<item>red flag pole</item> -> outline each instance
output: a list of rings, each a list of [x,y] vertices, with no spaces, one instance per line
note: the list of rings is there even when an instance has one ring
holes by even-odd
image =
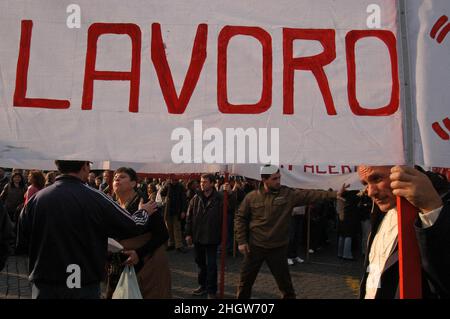
[[[404,198],[397,196],[398,224],[399,277],[400,299],[418,299],[422,298],[422,289],[421,266],[420,255],[414,228],[414,221],[417,216],[417,209]]]
[[[223,210],[222,231],[221,254],[221,262],[220,277],[220,281],[219,294],[221,299],[225,298],[224,297],[225,271],[226,250],[227,236],[227,226],[228,204],[228,192],[224,190],[223,206]],[[224,183],[228,183],[229,174],[227,170],[225,173],[225,178]]]

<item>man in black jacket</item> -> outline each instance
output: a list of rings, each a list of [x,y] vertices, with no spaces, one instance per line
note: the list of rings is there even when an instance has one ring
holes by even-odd
[[[396,205],[396,196],[402,196],[418,209],[418,217],[415,223],[415,230],[421,258],[422,274],[422,298],[450,298],[450,200],[441,197],[434,187],[428,176],[413,168],[397,166],[360,166],[358,170],[362,183],[367,186],[368,195],[372,198],[379,209],[379,213],[373,213],[374,221],[368,243],[365,265],[366,270],[361,283],[360,298],[373,299],[391,299],[399,297],[399,263],[397,241],[398,243],[398,229]]]
[[[195,261],[199,268],[198,279],[199,287],[192,293],[195,295],[203,295],[208,294],[208,298],[212,299],[216,298],[217,286],[217,248],[221,240],[222,215],[223,207],[223,197],[221,193],[217,192],[214,186],[215,177],[211,174],[205,174],[201,176],[201,193],[194,196],[189,205],[186,226],[186,242],[190,245],[194,242],[195,256]],[[227,185],[226,191],[229,191],[229,185]]]
[[[143,226],[148,219],[148,215],[156,209],[155,205],[147,204],[131,216],[102,192],[85,185],[90,169],[90,163],[85,161],[54,161],[62,174],[56,180],[54,184],[42,190],[32,197],[21,213],[19,221],[19,245],[26,248],[29,258],[29,278],[32,284],[32,298],[100,298],[100,282],[104,277],[108,237],[122,239],[132,237],[141,233],[139,226]]]

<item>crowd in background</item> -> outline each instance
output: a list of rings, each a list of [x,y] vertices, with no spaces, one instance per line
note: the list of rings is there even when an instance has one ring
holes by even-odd
[[[156,203],[161,220],[152,225],[153,243],[146,247],[151,250],[151,256],[159,254],[158,264],[146,267],[165,267],[168,273],[166,277],[160,275],[156,280],[144,276],[146,283],[151,282],[149,298],[170,298],[170,268],[164,251],[174,250],[178,253],[186,253],[192,243],[185,239],[191,238],[192,216],[189,216],[189,210],[193,214],[195,198],[200,198],[206,206],[210,203],[204,194],[204,179],[208,178],[214,193],[221,194],[226,190],[229,196],[227,222],[228,229],[226,251],[230,255],[236,255],[236,247],[234,225],[234,217],[240,204],[248,193],[259,187],[259,181],[237,176],[231,176],[228,182],[219,174],[203,176],[199,178],[177,179],[175,174],[164,178],[155,178],[147,177],[140,179],[132,169],[122,168],[115,172],[109,171],[91,171],[86,184],[106,194],[130,212],[137,210],[139,201]],[[328,246],[334,239],[337,247],[336,256],[345,260],[360,259],[354,254],[365,255],[371,214],[374,207],[373,202],[364,191],[347,191],[344,195],[345,202],[332,199],[324,200],[313,205],[295,207],[292,211],[291,221],[289,225],[289,244],[287,262],[290,266],[304,262],[305,255],[317,253]],[[14,234],[17,230],[17,223],[19,214],[30,198],[44,188],[53,184],[59,173],[55,171],[25,170],[18,169],[6,170],[0,167],[0,200],[9,218]],[[221,232],[218,225],[206,224],[201,231],[216,235]],[[115,268],[115,275],[105,279],[110,284],[111,278],[117,282],[119,272]],[[108,276],[113,273],[114,260],[110,259]],[[196,261],[201,269],[203,262],[196,251]],[[139,269],[144,269],[145,258],[141,255]],[[15,241],[9,241],[9,248],[14,254]],[[201,289],[193,293],[199,295],[206,294],[206,290]],[[216,251],[220,251],[219,243],[214,243]],[[124,177],[129,184],[119,181]],[[204,280],[200,278],[203,274],[199,273],[199,281]],[[112,290],[107,295],[111,298]],[[159,284],[158,290],[153,288]]]

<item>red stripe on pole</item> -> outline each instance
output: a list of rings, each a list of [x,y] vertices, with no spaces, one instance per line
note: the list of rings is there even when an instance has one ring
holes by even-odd
[[[225,280],[224,276],[225,270],[226,250],[227,234],[227,222],[228,200],[228,192],[224,190],[223,206],[223,210],[222,231],[221,254],[221,260],[220,279],[219,294],[221,299],[225,298],[224,297],[224,286]],[[229,174],[227,171],[225,174],[225,178],[224,182],[227,183],[229,182]]]
[[[403,299],[418,299],[422,298],[422,289],[421,268],[420,255],[414,228],[414,222],[417,215],[417,209],[404,198],[400,197],[397,197],[398,221],[398,234],[399,256],[399,275],[400,298]]]

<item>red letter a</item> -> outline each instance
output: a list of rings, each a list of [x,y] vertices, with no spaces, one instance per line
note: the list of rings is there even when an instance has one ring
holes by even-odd
[[[92,110],[93,90],[94,80],[113,81],[130,81],[129,112],[138,112],[140,75],[141,45],[141,33],[140,29],[136,24],[114,23],[94,23],[89,27],[88,34],[88,39],[86,59],[85,73],[82,102],[82,110]],[[97,50],[97,42],[99,37],[104,34],[126,34],[131,38],[132,46],[131,72],[111,71],[96,71],[95,69]]]

